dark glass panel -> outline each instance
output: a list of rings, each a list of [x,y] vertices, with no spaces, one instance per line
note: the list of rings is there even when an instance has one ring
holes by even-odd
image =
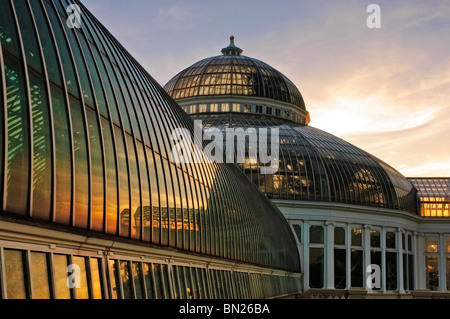
[[[134,285],[136,293],[136,298],[139,299],[144,299],[145,296],[142,284],[142,279],[143,279],[142,275],[141,264],[136,262],[134,262],[132,263],[133,267],[133,275]]]
[[[150,208],[151,200],[151,196],[149,188],[149,181],[147,161],[146,161],[144,145],[140,142],[136,140],[137,154],[137,162],[139,163],[140,177],[140,188],[142,196],[142,202],[140,207],[136,211],[136,216],[141,216],[142,220],[141,220],[143,232],[142,236],[142,240],[146,241],[150,241],[151,212],[151,206]]]
[[[370,230],[370,235],[371,247],[375,248],[379,248],[380,246],[380,233],[381,232],[372,230],[371,232]]]
[[[346,287],[346,264],[347,266],[346,257],[346,250],[344,249],[334,249],[334,284],[336,289],[345,289]]]
[[[381,251],[376,251],[372,250],[371,253],[370,265],[371,264],[373,264],[379,266],[381,270],[382,269],[381,258]],[[377,290],[382,288],[381,287],[374,287],[373,290]]]
[[[161,270],[164,287],[165,293],[165,299],[171,299],[171,291],[170,287],[171,281],[169,277],[168,265],[163,264],[162,266],[161,264]]]
[[[75,189],[74,226],[82,228],[88,228],[89,209],[88,205],[89,201],[89,178],[88,163],[87,144],[84,117],[82,111],[80,102],[71,96],[70,97],[70,107],[72,123],[73,137],[73,144],[75,167]]]
[[[103,231],[104,219],[104,185],[103,156],[102,151],[103,147],[101,139],[98,121],[96,112],[87,107],[86,111],[88,127],[91,156],[91,170],[92,174],[91,181],[92,185],[91,202],[91,214],[92,230],[99,231],[99,232]]]
[[[157,264],[152,264],[154,277],[155,281],[156,298],[159,299],[163,299],[165,298],[164,293],[162,280],[161,271],[161,265]]]
[[[66,102],[62,90],[55,85],[51,83],[52,107],[53,119],[54,123],[55,145],[55,160],[56,183],[55,187],[56,191],[55,197],[56,197],[55,215],[54,219],[56,223],[66,224],[70,224],[71,218],[72,174],[71,156],[72,152],[71,141],[69,129],[69,120]]]
[[[336,227],[334,230],[334,244],[337,245],[345,245],[345,229],[341,227]]]
[[[51,80],[62,87],[62,80],[59,65],[59,59],[56,53],[55,46],[48,24],[41,5],[41,1],[29,1],[30,5],[32,9],[40,39],[41,48],[44,55],[47,73],[50,80]]]
[[[75,73],[74,67],[64,33],[59,20],[57,14],[54,10],[53,6],[47,1],[43,1],[49,18],[56,41],[59,50],[58,51],[61,59],[63,72],[64,72],[65,80],[68,91],[72,94],[77,98],[79,98],[79,91],[77,79]]]
[[[106,175],[106,185],[107,189],[106,198],[106,232],[110,234],[117,234],[118,209],[117,182],[117,177],[115,151],[112,135],[110,123],[107,119],[101,117],[101,121],[104,145],[105,153],[105,159],[106,167],[105,165]]]
[[[26,288],[28,285],[25,278],[25,269],[24,254],[22,251],[5,249],[3,252],[4,258],[3,264],[5,268],[3,268],[6,287],[6,297],[9,299],[26,299],[27,297]]]
[[[50,118],[48,109],[49,105],[46,89],[44,83],[44,79],[29,67],[29,77],[33,126],[33,193],[33,206],[32,211],[33,217],[45,220],[50,220],[50,211],[52,200],[52,146]]]
[[[25,77],[23,68],[19,61],[5,51],[3,51],[5,77],[6,81],[7,113],[8,136],[7,173],[7,187],[6,208],[8,212],[12,213],[25,215],[26,213],[28,200],[30,172],[29,168],[30,154],[29,121],[27,91],[25,84]]]
[[[14,4],[17,17],[19,23],[20,31],[22,39],[23,47],[25,54],[26,62],[33,67],[40,73],[42,73],[42,66],[40,50],[36,35],[35,30],[28,6],[26,1],[15,1]]]
[[[78,75],[80,82],[81,87],[81,91],[84,103],[91,107],[95,107],[94,103],[93,96],[90,79],[88,75],[85,63],[77,41],[75,37],[75,30],[68,27],[66,21],[63,21],[63,25],[68,39],[69,40],[71,52],[74,58],[76,71]]]
[[[361,229],[353,228],[351,234],[351,245],[354,246],[362,246],[362,231]]]
[[[49,270],[47,256],[48,255],[44,253],[32,252],[30,254],[31,259],[30,262],[31,271],[30,269],[32,279],[31,286],[33,295],[33,299],[50,299],[51,295],[50,294]]]
[[[2,8],[0,11],[0,39],[2,47],[13,53],[18,57],[22,57],[21,56],[20,44],[13,12],[11,5],[11,1],[7,0],[0,0],[0,7]]]
[[[358,250],[352,249],[351,252],[351,287],[363,287],[363,273],[364,269],[363,264],[363,252],[362,250]]]
[[[309,274],[310,278],[310,284],[309,284],[311,288],[323,288],[324,282],[324,248],[310,248],[310,270]]]
[[[60,255],[54,254],[53,257],[54,279],[54,283],[56,295],[56,299],[71,299],[71,295],[70,290],[67,284],[69,273],[67,272],[68,262],[68,257],[65,255]]]
[[[322,226],[311,226],[310,229],[310,243],[324,244],[324,230]]]
[[[131,271],[130,266],[131,266],[130,262],[126,261],[121,261],[120,264],[120,269],[122,284],[123,292],[124,294],[123,299],[133,299],[133,295],[132,284],[131,279],[132,281]]]
[[[158,182],[156,170],[156,167],[153,156],[154,154],[150,149],[146,148],[148,163],[149,174],[150,178],[151,202],[152,203],[151,210],[151,241],[157,245],[160,241],[160,217],[161,219],[160,212],[160,204],[159,197],[160,199],[159,188],[162,186]]]
[[[397,288],[397,253],[395,252],[386,252],[386,289],[389,290],[396,290]]]
[[[145,281],[145,285],[148,299],[155,299],[154,289],[155,285],[152,272],[152,265],[147,263],[144,263],[143,265]]]
[[[386,235],[386,248],[396,248],[396,242],[395,233],[391,232],[387,232]]]

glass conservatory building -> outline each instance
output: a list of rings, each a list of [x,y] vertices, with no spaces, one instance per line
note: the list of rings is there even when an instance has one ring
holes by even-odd
[[[230,45],[222,50],[222,54],[199,61],[173,77],[165,86],[166,92],[194,119],[200,122],[205,133],[211,133],[208,138],[215,139],[213,132],[225,133],[232,129],[237,132],[235,140],[222,143],[224,151],[231,146],[235,162],[260,190],[282,210],[296,238],[303,271],[303,292],[298,298],[419,298],[450,297],[450,254],[449,179],[408,179],[383,161],[339,138],[309,125],[310,119],[303,97],[295,85],[281,73],[264,62],[242,55],[243,51],[235,45],[235,38],[231,37]],[[263,175],[260,169],[267,165],[251,156],[251,150],[260,149],[260,139],[252,139],[251,133],[267,129],[268,135],[278,133],[279,153],[276,173]],[[238,161],[239,154],[245,154],[245,161]]]
[[[74,3],[63,0],[0,0],[0,150],[0,299],[49,298],[187,298],[254,298],[275,297],[302,291],[300,260],[295,237],[281,212],[235,165],[215,163],[205,158],[198,164],[174,163],[169,155],[174,143],[170,138],[173,129],[183,127],[193,131],[194,123],[140,65],[79,1],[73,2],[81,8],[81,28],[71,28],[65,8]]]

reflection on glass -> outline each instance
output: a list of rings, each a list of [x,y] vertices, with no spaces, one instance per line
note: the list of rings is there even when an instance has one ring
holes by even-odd
[[[102,282],[100,277],[101,261],[102,260],[95,258],[90,258],[90,270],[92,283],[93,299],[102,299],[102,286],[101,288]]]
[[[433,291],[438,291],[439,289],[439,272],[438,257],[436,256],[425,256],[426,262],[426,279],[427,289],[429,289]]]
[[[379,248],[380,246],[380,232],[375,230],[371,230],[370,232],[370,236],[371,246],[373,248]]]
[[[425,240],[425,252],[432,253],[437,253],[438,251],[438,238],[436,237],[427,237]]]
[[[136,298],[139,299],[143,299],[145,298],[144,291],[142,285],[142,272],[140,263],[133,262],[132,264],[133,266],[133,275],[134,285],[136,293]]]
[[[132,280],[130,270],[130,262],[126,261],[121,261],[120,264],[120,271],[124,296],[122,297],[125,299],[132,299],[133,297],[132,285],[131,280]]]
[[[79,299],[89,299],[89,293],[87,277],[86,263],[86,259],[87,258],[83,257],[74,256],[72,262],[79,267],[80,267],[80,280],[81,284],[80,288],[75,288],[76,290],[76,298]]]
[[[6,295],[8,299],[26,299],[27,297],[25,286],[24,268],[23,257],[23,252],[15,250],[10,250],[4,249],[4,267],[6,286]]]
[[[117,260],[109,260],[109,266],[111,285],[111,292],[112,290],[111,298],[114,299],[118,299],[120,296],[120,285],[119,287],[120,279],[120,268],[119,261]]]
[[[310,248],[310,288],[323,288],[324,282],[324,248]]]
[[[49,283],[47,259],[47,255],[44,253],[31,252],[31,260],[30,264],[31,268],[31,273],[32,281],[31,285],[33,293],[33,299],[50,299],[50,290]]]
[[[69,275],[67,271],[68,263],[67,256],[63,255],[59,255],[55,254],[53,257],[54,272],[54,276],[56,295],[56,299],[70,299],[71,297],[70,290],[67,284],[68,277]]]
[[[357,228],[353,228],[351,234],[351,245],[354,246],[358,246],[358,247],[362,246],[362,230]]]
[[[152,272],[152,268],[151,264],[145,263],[143,265],[145,281],[147,296],[148,299],[155,299],[155,295],[154,290],[155,285]]]

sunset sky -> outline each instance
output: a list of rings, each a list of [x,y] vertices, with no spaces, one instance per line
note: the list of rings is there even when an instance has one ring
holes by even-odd
[[[377,1],[287,0],[231,0],[225,1],[205,0],[81,0],[162,86],[181,70],[204,58],[219,55],[222,48],[228,46],[231,34],[236,37],[236,45],[244,50],[244,55],[262,60],[280,71],[293,81],[301,91],[312,119],[311,125],[338,136],[380,158],[408,177],[439,177],[450,176],[450,1],[396,0]],[[381,7],[381,29],[369,29],[366,24],[369,14],[365,11],[372,2]]]

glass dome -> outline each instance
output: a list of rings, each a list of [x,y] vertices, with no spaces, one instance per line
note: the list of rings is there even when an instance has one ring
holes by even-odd
[[[234,37],[230,37],[231,41],[230,46],[222,50],[223,55],[208,58],[200,61],[181,72],[173,78],[166,84],[165,89],[171,97],[177,100],[195,97],[210,96],[221,96],[232,95],[258,97],[270,99],[291,104],[291,107],[296,110],[306,112],[306,108],[302,95],[296,86],[284,75],[267,64],[256,59],[241,55],[242,50],[234,46]]]
[[[261,174],[262,163],[251,164],[249,160],[249,145],[239,144],[235,140],[235,155],[242,151],[246,154],[245,164],[237,164],[259,188],[264,193],[271,199],[296,200],[333,202],[402,210],[417,214],[416,190],[406,178],[394,169],[377,158],[337,137],[318,129],[271,116],[248,114],[228,113],[230,114],[194,114],[190,116],[195,120],[201,120],[205,130],[211,127],[218,128],[225,132],[226,128],[261,129],[259,128],[279,129],[280,148],[279,169],[277,173],[270,175]],[[258,150],[260,145],[252,145]]]

